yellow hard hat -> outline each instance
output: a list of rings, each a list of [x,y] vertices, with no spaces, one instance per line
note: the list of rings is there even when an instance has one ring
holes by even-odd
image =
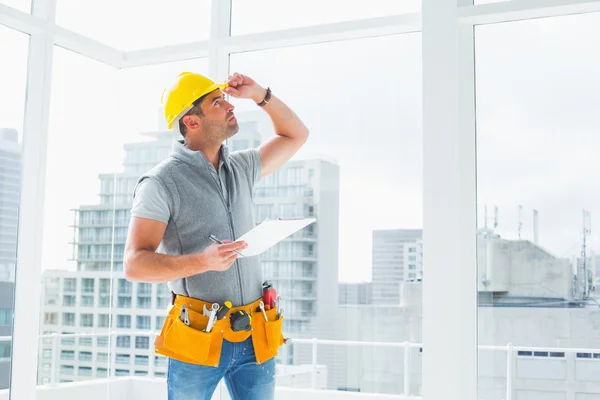
[[[164,90],[161,98],[161,102],[163,106],[168,129],[172,129],[173,123],[192,107],[193,103],[201,97],[218,89],[222,90],[229,86],[227,83],[217,84],[208,78],[199,74],[190,72],[182,72],[176,77],[171,85]]]

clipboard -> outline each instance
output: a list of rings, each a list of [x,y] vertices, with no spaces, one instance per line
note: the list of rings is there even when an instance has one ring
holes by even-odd
[[[258,256],[281,241],[307,226],[315,222],[316,218],[308,218],[299,217],[293,218],[266,219],[260,224],[250,231],[238,238],[236,241],[245,241],[249,246],[241,252],[245,257]]]

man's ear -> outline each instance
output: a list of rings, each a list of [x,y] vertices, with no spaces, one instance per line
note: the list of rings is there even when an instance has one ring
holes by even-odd
[[[199,128],[200,124],[200,118],[196,115],[191,114],[193,115],[188,115],[184,116],[182,121],[189,131],[190,130],[195,130]]]

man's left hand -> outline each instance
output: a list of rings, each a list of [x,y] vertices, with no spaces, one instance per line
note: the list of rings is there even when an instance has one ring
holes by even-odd
[[[267,91],[250,77],[237,73],[234,74],[229,76],[227,82],[229,86],[223,90],[224,93],[236,98],[253,99],[257,104],[263,101]]]

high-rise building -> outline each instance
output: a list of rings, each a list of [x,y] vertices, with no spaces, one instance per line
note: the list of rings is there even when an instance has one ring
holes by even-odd
[[[0,337],[8,337],[12,336],[13,305],[14,297],[14,282],[0,281]],[[0,391],[9,387],[11,358],[12,342],[9,340],[0,340]]]
[[[317,221],[268,250],[261,257],[265,279],[272,280],[282,299],[285,312],[284,333],[296,337],[335,338],[334,315],[338,299],[338,243],[339,221],[339,165],[320,159],[293,159],[276,172],[262,179],[255,188],[254,195],[256,223],[260,223],[267,218],[315,217]],[[247,145],[258,146],[263,140],[261,132],[267,132],[270,123],[263,112],[241,114],[239,118],[242,130],[227,142],[232,149],[241,150]],[[310,363],[310,349],[297,348],[299,352],[307,349],[308,354],[293,354],[295,348],[289,347],[285,350],[290,364]],[[327,355],[320,355],[320,364],[327,364]]]
[[[14,129],[0,129],[0,336],[8,337],[12,335],[12,323],[14,295],[14,287],[16,260],[21,171],[21,152],[18,140],[18,131]],[[0,390],[5,389],[9,386],[10,368],[10,360],[12,345],[11,341],[0,341]]]
[[[21,163],[21,153],[20,146],[18,142],[18,131],[14,129],[9,129],[5,128],[0,130],[0,242],[0,281],[10,282],[14,282],[16,259],[19,203],[20,195]]]
[[[52,355],[52,341],[43,341],[40,357],[38,380],[42,384],[50,382],[52,358],[57,366],[56,376],[59,381],[70,381],[106,377],[111,370],[113,375],[164,376],[166,369],[166,358],[154,355],[151,334],[126,334],[109,337],[101,334],[111,330],[160,332],[171,296],[166,284],[154,285],[142,283],[131,283],[125,279],[122,260],[127,234],[133,190],[139,176],[167,157],[172,148],[173,132],[152,132],[145,135],[152,140],[125,145],[124,171],[118,174],[100,174],[100,205],[85,205],[75,210],[73,256],[77,264],[77,272],[48,270],[43,273],[43,308],[41,324],[43,332],[81,333],[93,332],[96,337],[62,338],[58,344],[58,354]]]
[[[365,305],[372,304],[372,282],[348,283],[342,283],[342,281],[339,285],[339,305]]]
[[[373,261],[372,276],[373,304],[388,305],[395,305],[400,303],[400,283],[409,280],[417,280],[422,277],[422,229],[396,229],[394,230],[374,230],[373,235]]]

